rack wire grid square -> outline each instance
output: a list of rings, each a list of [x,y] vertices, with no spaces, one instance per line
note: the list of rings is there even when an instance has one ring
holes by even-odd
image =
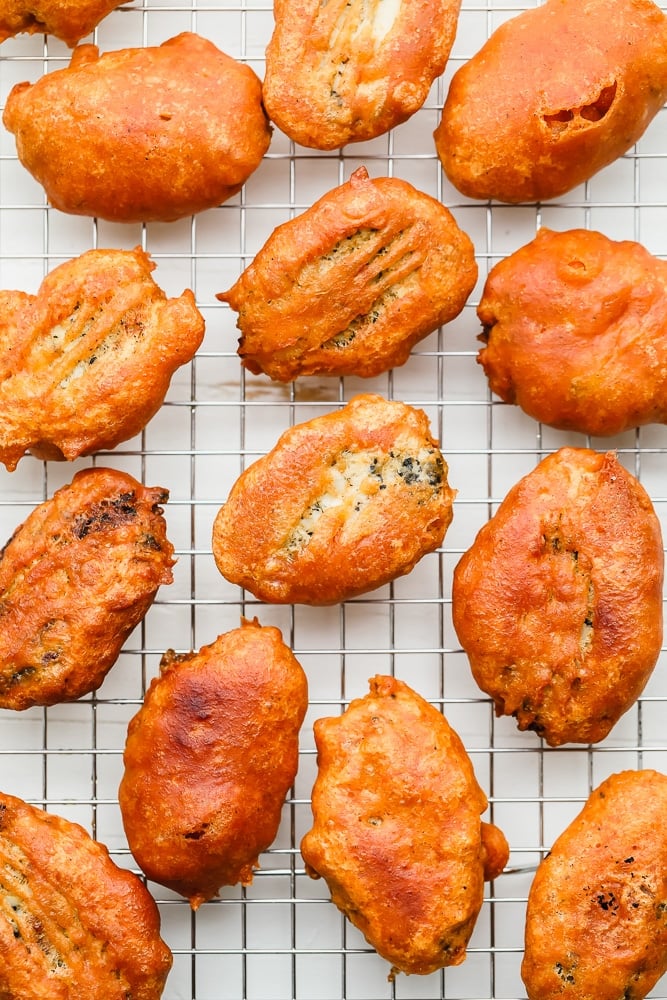
[[[490,266],[534,237],[537,227],[598,229],[613,239],[636,239],[657,256],[667,257],[667,108],[662,108],[637,146],[566,197],[537,206],[478,203],[462,197],[443,177],[432,138],[453,71],[476,52],[494,28],[529,5],[463,0],[456,39],[445,73],[434,84],[424,107],[386,136],[327,154],[297,147],[276,129],[262,164],[234,199],[191,219],[167,224],[124,225],[65,215],[47,206],[43,191],[18,162],[12,137],[3,129],[0,151],[0,287],[34,292],[48,270],[92,247],[146,248],[157,264],[156,279],[170,296],[192,287],[206,322],[205,341],[194,360],[176,374],[162,408],[140,436],[109,452],[70,464],[24,459],[15,473],[0,472],[0,537],[7,539],[30,511],[85,466],[99,464],[125,469],[147,484],[168,487],[167,524],[178,558],[173,585],[165,587],[99,690],[76,703],[0,714],[0,788],[80,823],[107,846],[117,864],[137,870],[124,836],[117,801],[126,729],[166,648],[188,652],[237,626],[243,614],[279,626],[309,676],[310,704],[302,732],[299,772],[284,809],[280,831],[249,888],[224,888],[194,914],[185,900],[149,882],[161,912],[163,935],[175,955],[165,1000],[383,1000],[387,998],[514,1000],[526,996],[519,975],[526,898],[535,865],[603,777],[623,768],[654,767],[667,773],[665,650],[642,696],[602,743],[549,750],[533,733],[519,733],[512,719],[495,718],[491,701],[476,688],[451,624],[451,579],[455,564],[511,486],[546,454],[567,443],[614,450],[650,493],[667,538],[667,426],[648,426],[612,439],[594,440],[549,429],[491,396],[476,357],[479,326],[475,311]],[[511,846],[511,869],[489,886],[464,965],[427,976],[396,977],[331,903],[324,882],[307,878],[298,846],[310,822],[310,796],[316,768],[312,723],[319,716],[339,714],[375,673],[395,673],[441,709],[462,738],[490,802],[488,815],[505,831]],[[283,428],[335,408],[359,391],[373,391],[426,409],[449,466],[451,484],[457,491],[453,521],[441,549],[425,557],[410,575],[367,595],[335,607],[269,606],[224,581],[212,562],[212,520],[241,469],[271,448]],[[214,296],[230,286],[276,226],[300,213],[364,163],[372,176],[398,176],[444,202],[476,244],[479,282],[461,316],[420,343],[405,366],[371,380],[306,378],[285,387],[245,372],[238,361],[235,315]],[[91,36],[101,50],[157,44],[185,29],[198,32],[263,76],[265,48],[273,27],[272,6],[264,0],[138,0],[111,13]],[[35,79],[68,63],[70,51],[54,37],[21,35],[0,47],[0,105],[15,82]],[[667,999],[667,977],[649,996]]]

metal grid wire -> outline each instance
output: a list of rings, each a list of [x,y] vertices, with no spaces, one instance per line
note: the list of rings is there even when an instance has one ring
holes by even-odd
[[[238,625],[242,614],[279,626],[309,675],[310,707],[303,729],[299,772],[276,840],[249,889],[227,889],[193,915],[186,901],[150,883],[161,910],[164,936],[175,955],[165,1000],[351,1000],[395,998],[510,999],[525,997],[519,975],[529,871],[505,874],[490,885],[465,964],[430,976],[387,980],[388,967],[330,903],[325,884],[307,878],[297,845],[310,823],[309,799],[315,772],[312,722],[322,715],[338,714],[376,672],[394,672],[444,711],[464,741],[490,802],[490,817],[503,828],[512,846],[511,868],[534,865],[603,777],[624,767],[652,766],[667,772],[665,652],[642,697],[601,745],[548,750],[532,733],[519,734],[512,720],[494,718],[491,703],[476,689],[451,625],[450,592],[453,566],[513,483],[547,453],[567,443],[617,449],[622,460],[644,483],[667,530],[667,427],[652,426],[605,441],[552,431],[491,397],[480,367],[476,364],[477,304],[488,267],[532,238],[538,226],[596,228],[613,238],[637,239],[656,255],[667,257],[667,109],[663,108],[637,147],[567,197],[539,206],[487,205],[463,199],[443,178],[431,140],[451,75],[499,23],[527,6],[463,1],[456,42],[445,75],[437,81],[423,109],[388,136],[327,155],[295,147],[277,131],[261,166],[234,200],[190,220],[168,224],[118,225],[62,215],[46,206],[42,190],[18,163],[12,137],[2,130],[0,153],[0,287],[33,291],[55,265],[93,247],[146,247],[157,264],[156,281],[172,296],[191,286],[208,325],[204,343],[193,363],[176,374],[164,405],[140,437],[110,452],[68,465],[25,458],[15,473],[0,472],[0,537],[5,540],[34,507],[87,464],[121,467],[151,485],[168,486],[167,524],[178,555],[174,584],[163,589],[98,692],[74,704],[0,715],[0,788],[81,823],[108,846],[117,864],[136,869],[122,831],[117,800],[126,728],[166,648],[187,651]],[[301,212],[363,163],[372,175],[396,175],[444,201],[474,241],[480,269],[479,283],[460,318],[418,345],[405,367],[369,381],[307,378],[285,388],[244,373],[237,359],[235,317],[214,295],[229,287],[276,225]],[[450,466],[450,482],[458,491],[453,522],[442,549],[424,558],[409,576],[366,596],[334,608],[274,607],[260,604],[219,577],[211,553],[211,521],[241,469],[272,446],[283,428],[322,413],[366,389],[425,408]],[[159,43],[183,30],[196,30],[263,75],[264,50],[274,23],[268,0],[194,0],[193,6],[139,0],[108,15],[93,36],[101,50]],[[0,105],[12,84],[66,65],[70,50],[53,38],[20,36],[0,48]],[[650,996],[667,999],[666,980]]]

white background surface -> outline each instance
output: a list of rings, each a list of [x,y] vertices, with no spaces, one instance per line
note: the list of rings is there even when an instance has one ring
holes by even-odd
[[[0,715],[0,788],[79,822],[108,845],[118,864],[134,868],[123,834],[116,800],[126,728],[165,649],[191,650],[238,624],[242,613],[279,626],[309,675],[310,708],[303,730],[300,769],[277,840],[248,891],[228,888],[193,916],[186,902],[154,884],[166,939],[175,955],[165,1000],[343,1000],[386,997],[514,1000],[525,996],[519,975],[529,874],[505,874],[490,888],[464,965],[438,974],[387,981],[388,968],[329,902],[325,884],[307,879],[297,844],[310,823],[309,799],[315,768],[311,722],[321,715],[338,714],[350,698],[367,692],[367,679],[376,672],[394,672],[442,708],[463,739],[490,802],[490,815],[509,836],[512,866],[535,864],[601,779],[620,768],[650,766],[667,772],[666,675],[664,653],[639,703],[599,746],[546,749],[533,733],[518,733],[512,719],[495,720],[490,703],[476,688],[451,626],[450,601],[452,568],[511,485],[547,452],[568,443],[615,449],[646,487],[667,530],[667,428],[654,426],[604,441],[555,432],[491,398],[476,356],[479,327],[475,310],[488,267],[532,238],[538,226],[598,228],[612,238],[636,239],[658,256],[667,257],[667,109],[661,111],[637,147],[566,198],[539,207],[478,204],[464,199],[442,178],[432,138],[451,73],[479,48],[491,30],[523,7],[463,1],[457,38],[445,75],[435,85],[423,109],[388,136],[332,154],[296,148],[276,130],[266,157],[239,197],[194,219],[169,224],[117,225],[64,215],[46,207],[43,192],[17,161],[12,137],[2,129],[0,140],[0,287],[35,292],[46,271],[92,247],[146,247],[157,264],[155,279],[172,296],[191,286],[207,322],[206,339],[193,364],[177,373],[163,408],[140,437],[92,460],[47,465],[28,456],[12,475],[0,470],[0,539],[5,540],[33,507],[92,461],[121,468],[172,493],[165,515],[178,558],[173,585],[164,589],[97,694],[76,704]],[[330,409],[367,389],[426,408],[450,468],[450,484],[458,490],[453,523],[441,551],[425,557],[408,578],[346,605],[323,609],[262,606],[222,580],[213,563],[210,541],[212,519],[242,467],[271,447],[284,427]],[[235,317],[214,295],[229,286],[274,228],[343,180],[362,163],[372,176],[396,175],[444,201],[475,243],[481,279],[461,317],[420,344],[404,368],[370,381],[309,378],[286,388],[243,372],[236,355]],[[264,50],[274,23],[269,2],[142,2],[112,12],[94,34],[101,50],[160,43],[182,30],[196,30],[264,76]],[[59,68],[68,62],[69,50],[57,40],[22,36],[0,47],[0,105],[13,83]],[[650,996],[667,998],[667,979]]]

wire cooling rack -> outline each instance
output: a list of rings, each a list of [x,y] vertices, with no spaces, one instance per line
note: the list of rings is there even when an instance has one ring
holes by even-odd
[[[86,464],[112,465],[171,492],[165,515],[178,558],[173,586],[163,588],[142,625],[135,630],[99,692],[77,703],[0,715],[0,788],[79,822],[108,846],[118,865],[136,869],[123,834],[117,802],[126,728],[165,649],[197,649],[249,615],[279,626],[309,675],[310,707],[303,729],[299,771],[275,842],[250,887],[227,889],[193,915],[186,901],[149,883],[160,906],[164,936],[175,954],[165,1000],[382,1000],[388,998],[515,1000],[525,996],[519,974],[530,871],[600,780],[622,767],[655,767],[667,773],[667,678],[664,653],[641,699],[598,746],[547,749],[533,733],[518,733],[512,720],[494,718],[491,703],[476,689],[451,625],[450,595],[453,566],[513,483],[547,453],[566,443],[617,449],[622,462],[645,483],[667,535],[667,427],[652,426],[602,442],[551,430],[492,398],[475,358],[480,327],[474,312],[486,274],[493,263],[531,239],[541,224],[558,230],[581,226],[641,242],[655,255],[667,256],[667,111],[664,107],[635,148],[570,195],[541,206],[482,205],[462,198],[442,177],[432,139],[451,74],[498,24],[524,7],[463,0],[457,39],[446,71],[417,115],[387,136],[328,155],[295,147],[277,130],[263,163],[236,198],[191,220],[167,224],[117,225],[64,215],[47,207],[41,189],[18,163],[12,137],[2,130],[0,152],[0,287],[35,292],[43,276],[59,263],[93,247],[146,248],[156,263],[155,279],[172,296],[191,286],[207,323],[206,339],[194,362],[176,374],[164,405],[141,436],[110,452],[68,465],[25,458],[12,475],[0,470],[0,537],[5,540],[30,511]],[[329,902],[325,884],[307,878],[297,845],[310,823],[309,799],[316,768],[311,723],[320,716],[339,713],[352,697],[366,693],[368,677],[392,671],[442,709],[465,743],[490,802],[489,817],[503,828],[511,844],[510,872],[490,885],[465,964],[430,976],[387,980],[388,967]],[[285,388],[243,372],[237,359],[235,317],[214,295],[230,286],[276,225],[301,212],[363,163],[372,175],[396,175],[444,201],[475,244],[480,271],[479,283],[461,316],[418,346],[406,366],[370,381],[307,378]],[[213,517],[241,469],[267,450],[287,426],[324,412],[366,389],[425,408],[449,464],[451,485],[458,490],[454,519],[441,550],[424,558],[409,576],[364,597],[330,609],[261,605],[219,577],[210,550]],[[183,30],[195,30],[264,76],[264,53],[273,25],[271,4],[260,0],[186,4],[142,1],[112,12],[92,36],[102,50],[159,43]],[[67,63],[70,50],[53,38],[22,36],[0,47],[0,104],[14,82],[36,78]],[[650,995],[667,999],[667,978]]]

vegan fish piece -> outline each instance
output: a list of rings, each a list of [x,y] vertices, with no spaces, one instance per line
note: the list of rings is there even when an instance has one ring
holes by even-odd
[[[555,427],[595,436],[610,436],[647,423],[667,423],[667,262],[652,255],[636,241],[614,241],[599,232],[580,229],[558,232],[541,229],[535,239],[496,264],[489,273],[477,311],[484,327],[478,359],[488,378],[491,389],[506,402],[518,404],[529,416]]]
[[[261,103],[261,83],[252,68],[223,53],[213,43],[192,32],[184,32],[158,46],[122,49],[100,55],[96,45],[82,44],[75,49],[68,67],[48,73],[35,83],[16,83],[7,98],[2,121],[15,136],[19,160],[44,188],[51,206],[64,212],[122,222],[172,221],[217,206],[237,193],[261,161],[270,144],[271,130]]]
[[[116,660],[128,635],[147,613],[161,584],[172,583],[173,547],[166,537],[166,526],[161,506],[169,497],[166,489],[145,487],[127,473],[98,467],[78,472],[70,483],[38,506],[18,528],[0,553],[0,707],[18,710],[77,699],[99,687]]]
[[[226,580],[244,587],[260,599],[275,603],[334,604],[375,588],[410,571],[421,558],[439,546],[451,521],[454,495],[447,482],[447,465],[430,431],[426,413],[400,402],[386,400],[372,393],[354,397],[345,407],[290,428],[282,435],[273,449],[246,469],[234,485],[214,521],[212,544],[216,565]]]
[[[290,138],[304,146],[327,150],[379,136],[409,118],[424,104],[434,79],[443,72],[455,37],[461,0],[314,0],[276,0],[274,7],[275,28],[266,51],[266,69],[262,95],[269,116]]]
[[[548,0],[502,23],[477,53],[454,74],[435,135],[436,148],[449,181],[467,197],[514,202],[550,200],[569,192],[625,153],[641,137],[667,98],[667,17],[653,0]]]
[[[598,743],[640,696],[656,664],[662,644],[664,555],[660,523],[649,496],[639,481],[622,466],[615,454],[566,447],[545,458],[512,488],[455,567],[452,592],[453,624],[479,687],[493,698],[497,715],[514,716],[520,730],[532,729],[552,747],[568,743]]]
[[[326,880],[334,902],[392,967],[392,973],[426,974],[464,961],[467,946],[483,902],[483,881],[501,874],[510,852],[502,831],[480,819],[488,804],[462,742],[440,712],[403,682],[388,676],[376,676],[370,680],[370,693],[352,701],[342,716],[319,719],[315,724],[318,770],[312,796],[313,825],[300,844],[308,875]]]
[[[0,42],[21,33],[46,33],[56,36],[72,47],[88,34],[101,22],[104,17],[121,4],[125,0],[3,0],[2,9],[0,13]]]
[[[160,1000],[172,962],[172,954],[161,938],[158,907],[139,877],[114,865],[105,846],[93,840],[81,826],[32,806],[11,795],[0,793],[0,862],[3,874],[0,890],[0,946],[3,952],[0,967],[0,996],[9,1000]]]
[[[651,769],[614,773],[593,790],[580,813],[557,839],[538,868],[529,892],[525,930],[525,949],[521,972],[529,1000],[643,1000],[667,969],[667,776]]]
[[[415,344],[460,313],[478,279],[473,245],[445,206],[401,179],[384,177],[371,180],[365,167],[359,167],[344,184],[324,195],[307,211],[277,228],[230,290],[217,296],[237,311],[241,335],[238,352],[245,367],[256,374],[262,372],[283,383],[305,375],[371,377],[406,362]]]
[[[144,250],[92,250],[55,268],[44,280],[36,296],[17,291],[0,291],[0,459],[11,472],[26,452],[43,459],[72,459],[118,445],[141,431],[161,406],[175,370],[192,359],[204,336],[204,322],[190,290],[170,300],[150,276],[154,266]]]
[[[162,659],[160,676],[152,681],[142,707],[129,724],[124,756],[125,768],[118,795],[129,845],[139,865],[148,877],[186,896],[194,909],[217,894],[222,885],[250,884],[261,853],[272,844],[278,832],[284,800],[297,772],[300,729],[308,704],[306,675],[276,627],[260,626],[256,619],[218,637],[215,642],[194,653],[179,655],[170,650]]]

